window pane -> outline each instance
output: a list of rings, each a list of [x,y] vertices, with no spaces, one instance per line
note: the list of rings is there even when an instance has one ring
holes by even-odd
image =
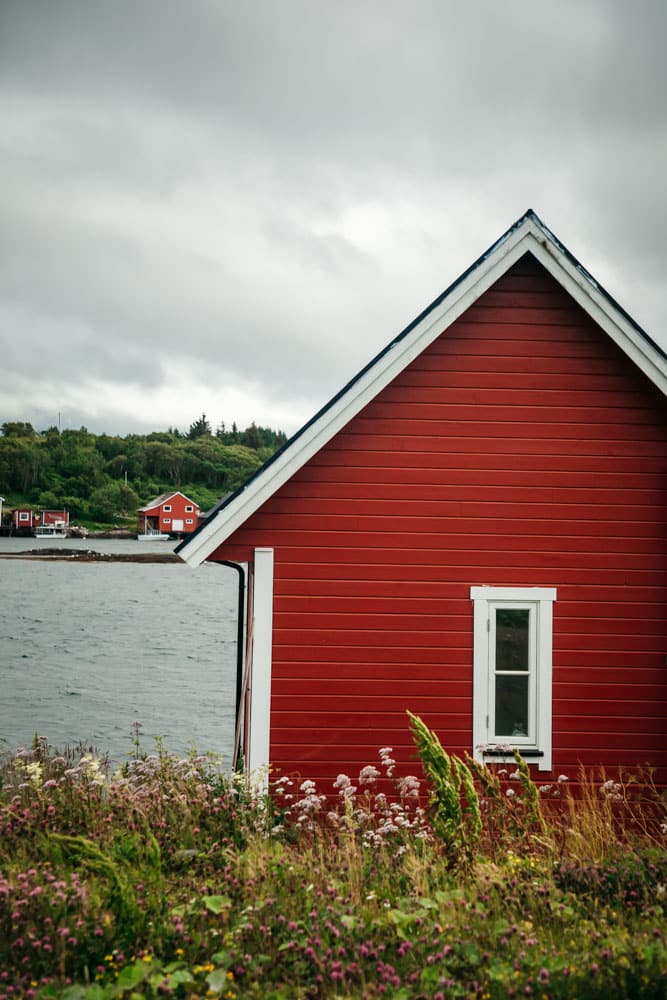
[[[529,609],[496,609],[496,671],[529,671]]]
[[[495,684],[495,719],[494,736],[499,737],[509,737],[528,736],[528,676],[506,675],[496,675]]]

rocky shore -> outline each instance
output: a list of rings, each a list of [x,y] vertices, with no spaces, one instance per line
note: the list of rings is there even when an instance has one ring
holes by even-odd
[[[13,559],[56,560],[86,562],[170,563],[177,563],[184,565],[179,557],[172,552],[143,552],[139,551],[135,553],[104,553],[95,551],[91,549],[79,550],[52,547],[46,548],[41,548],[27,550],[22,552],[0,553],[0,559]]]

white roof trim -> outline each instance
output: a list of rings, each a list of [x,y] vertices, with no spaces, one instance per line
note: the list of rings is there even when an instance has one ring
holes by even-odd
[[[237,494],[177,549],[182,558],[192,566],[199,565],[240,526],[395,377],[416,358],[526,252],[531,252],[566,290],[663,393],[667,394],[667,362],[654,347],[567,252],[533,213],[529,212],[474,266],[405,334],[401,335],[328,406]]]
[[[150,510],[158,509],[175,497],[180,496],[189,503],[197,507],[199,506],[179,490],[169,493],[161,494],[143,507],[138,509],[139,512],[144,512]]]

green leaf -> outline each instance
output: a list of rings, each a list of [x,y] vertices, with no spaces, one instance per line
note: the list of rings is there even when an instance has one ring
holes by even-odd
[[[217,993],[221,993],[224,988],[228,985],[227,973],[226,969],[220,968],[210,973],[206,977],[206,981],[210,990]]]
[[[219,914],[225,910],[231,908],[232,902],[228,896],[224,895],[215,895],[203,897],[202,901],[205,908],[210,912],[214,914]]]
[[[191,972],[187,969],[179,969],[170,974],[168,978],[168,984],[170,988],[183,984],[188,984],[194,982],[194,978]]]
[[[345,928],[351,931],[356,928],[358,923],[357,919],[354,915],[348,914],[343,914],[341,917],[341,922]]]
[[[72,985],[65,989],[62,995],[62,1000],[85,1000],[86,996],[86,991],[85,987],[78,985]]]
[[[86,990],[85,997],[86,995],[86,1000],[109,1000],[111,995],[108,989],[97,983],[92,983]]]
[[[148,981],[154,992],[156,992],[162,983],[164,983],[166,976],[166,970],[158,969],[156,972],[152,973]]]
[[[147,963],[142,960],[139,960],[132,965],[124,967],[120,972],[115,985],[115,996],[133,989],[136,986],[145,981],[154,970],[152,963]]]
[[[394,909],[388,912],[389,919],[396,925],[397,933],[403,940],[410,936],[410,931],[418,916],[414,913],[406,913],[400,910]]]
[[[441,965],[430,965],[421,970],[420,983],[423,988],[428,989],[437,987],[443,975],[443,969]]]
[[[181,960],[176,960],[171,962],[164,966],[163,970],[164,974],[168,974],[185,967],[185,963]]]

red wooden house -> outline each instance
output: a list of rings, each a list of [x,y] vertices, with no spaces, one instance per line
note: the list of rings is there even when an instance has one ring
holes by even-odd
[[[25,529],[31,529],[40,523],[39,514],[31,509],[23,508],[15,508],[12,514],[12,524],[14,528]]]
[[[197,504],[179,491],[163,493],[138,511],[140,532],[146,534],[155,533],[184,535],[194,532],[197,527],[200,511]]]
[[[667,780],[667,357],[530,210],[348,384],[241,489],[225,499],[178,552],[189,563],[232,561],[248,576],[248,618],[253,624],[245,665],[249,678],[246,729],[249,767],[270,761],[275,770],[328,780],[377,760],[377,747],[390,744],[398,760],[414,762],[405,709],[421,715],[449,751],[489,760],[506,759],[507,747],[518,747],[536,771],[573,774],[577,764],[631,767],[648,762]]]
[[[69,512],[63,509],[59,510],[45,510],[37,512],[27,508],[16,508],[13,512],[12,519],[12,523],[15,528],[20,528],[31,529],[41,526],[60,527],[67,528],[69,525]]]
[[[43,527],[51,526],[54,527],[67,528],[69,525],[69,511],[63,509],[61,510],[44,510],[38,517],[38,523]]]

